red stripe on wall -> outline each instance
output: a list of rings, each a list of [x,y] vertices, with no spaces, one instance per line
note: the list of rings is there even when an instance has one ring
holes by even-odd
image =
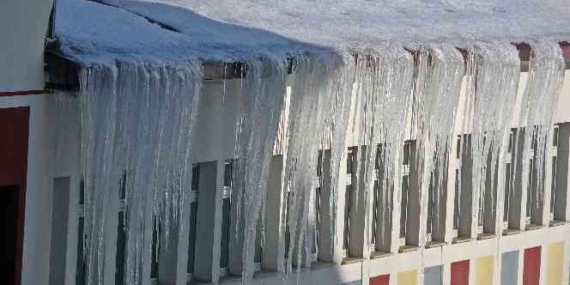
[[[463,260],[465,261],[460,261],[452,263],[451,266],[451,284],[454,285],[469,285],[469,270],[470,264],[469,260]]]
[[[31,95],[35,95],[48,94],[52,93],[51,91],[47,90],[27,90],[23,91],[18,91],[4,92],[0,92],[0,97],[20,96]]]
[[[540,281],[541,252],[541,247],[532,247],[534,248],[529,248],[525,250],[524,255],[523,280],[523,285],[539,285]]]
[[[382,275],[374,277],[373,277],[369,279],[369,285],[389,285],[389,275]]]

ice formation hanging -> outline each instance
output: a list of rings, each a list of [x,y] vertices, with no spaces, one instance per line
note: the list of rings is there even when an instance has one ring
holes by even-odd
[[[87,285],[106,284],[105,277],[112,273],[103,271],[108,259],[106,247],[111,246],[106,240],[109,215],[116,215],[111,205],[118,203],[119,198],[124,199],[127,213],[126,224],[128,235],[126,250],[126,271],[123,284],[140,284],[141,276],[140,270],[144,253],[150,251],[144,240],[151,238],[154,216],[168,233],[169,223],[176,223],[182,212],[191,178],[191,141],[201,83],[201,67],[198,62],[189,61],[170,66],[118,62],[113,65],[98,65],[86,68],[81,73],[81,104],[83,177],[85,185],[85,258],[87,265]],[[146,215],[151,210],[153,217]],[[123,190],[125,197],[120,197]]]
[[[328,179],[331,241],[328,254],[335,263],[342,246],[338,236],[337,208],[343,188],[339,186],[342,166],[346,158],[347,140],[357,133],[358,158],[354,195],[365,213],[364,246],[374,242],[376,251],[397,251],[400,222],[401,180],[404,140],[415,139],[414,178],[411,188],[420,207],[418,227],[405,229],[418,239],[406,238],[406,242],[424,245],[428,226],[436,239],[450,240],[443,215],[452,215],[441,206],[447,196],[448,162],[453,154],[457,134],[463,138],[460,146],[461,166],[471,172],[472,180],[458,182],[470,184],[473,194],[471,228],[459,232],[472,235],[481,219],[480,212],[500,220],[504,195],[499,191],[504,172],[500,163],[513,125],[526,127],[516,136],[515,153],[522,152],[524,163],[514,167],[521,177],[523,190],[532,182],[537,188],[529,197],[536,206],[528,208],[534,211],[543,200],[545,152],[549,145],[554,108],[559,96],[564,70],[564,61],[557,42],[530,42],[533,51],[527,85],[522,97],[517,95],[520,71],[519,54],[514,46],[504,42],[475,42],[460,50],[451,44],[437,43],[419,46],[411,52],[402,45],[394,43],[367,49],[314,50],[294,54],[265,52],[244,58],[242,89],[239,96],[232,193],[232,218],[236,221],[231,256],[241,261],[242,281],[247,284],[253,277],[255,245],[258,223],[263,223],[267,191],[277,191],[266,186],[277,139],[284,143],[280,153],[284,158],[284,195],[287,218],[282,217],[289,244],[286,255],[280,256],[284,276],[310,263],[307,257],[311,251],[308,232],[315,222],[309,216],[314,209],[315,179],[320,151],[330,156],[326,165]],[[108,220],[114,203],[124,198],[127,215],[126,228],[128,232],[124,284],[140,284],[142,279],[140,269],[154,228],[160,227],[167,236],[170,228],[185,213],[186,195],[191,184],[192,136],[202,84],[202,67],[199,61],[186,61],[168,65],[117,61],[112,64],[95,64],[83,69],[81,76],[82,169],[85,183],[85,255],[89,285],[104,284],[109,272],[105,272]],[[372,199],[379,199],[379,224],[372,228]],[[285,117],[286,138],[278,138],[279,119]],[[499,231],[496,221],[493,227],[486,226],[485,231]],[[520,106],[519,121],[514,122],[513,115],[519,111],[516,106]],[[285,104],[289,106],[288,114],[282,114]],[[351,109],[359,115],[351,118]]]

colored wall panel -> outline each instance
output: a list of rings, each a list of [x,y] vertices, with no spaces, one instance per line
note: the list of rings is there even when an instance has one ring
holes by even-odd
[[[443,280],[443,266],[432,266],[434,267],[430,267],[426,268],[424,273],[425,275],[425,285],[442,285]]]
[[[369,285],[389,285],[389,275],[382,275],[374,277],[373,277],[369,279]]]
[[[501,268],[501,285],[518,285],[519,251],[513,251],[502,254]]]
[[[28,137],[29,123],[29,107],[21,107],[19,108],[6,108],[0,109],[0,186],[21,185],[25,185],[27,169]]]
[[[548,252],[547,275],[547,285],[562,285],[563,272],[564,256],[564,245],[562,241],[558,243],[554,243],[549,245]]]
[[[418,285],[418,281],[417,270],[414,270],[410,271],[402,272],[398,273],[398,285]]]
[[[345,283],[342,283],[342,285],[360,285],[362,284],[362,280],[358,280],[354,281]]]
[[[533,248],[529,248],[525,250],[524,255],[523,280],[523,285],[539,285],[540,281],[541,252],[541,247],[535,247]]]
[[[463,260],[465,261],[460,261],[452,263],[451,266],[451,284],[454,285],[469,285],[469,260]]]
[[[18,108],[0,108],[0,192],[0,217],[1,231],[5,241],[0,246],[0,263],[7,264],[0,273],[0,284],[20,284],[21,278],[24,234],[25,196],[25,188],[27,176],[27,165],[30,107],[20,107]]]
[[[487,256],[479,258],[476,262],[476,285],[493,285],[494,263],[494,256]]]

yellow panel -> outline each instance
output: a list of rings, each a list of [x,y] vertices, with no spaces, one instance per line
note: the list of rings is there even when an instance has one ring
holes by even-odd
[[[494,265],[494,256],[487,256],[479,258],[476,262],[476,285],[493,285]]]
[[[558,243],[554,243],[549,245],[548,251],[547,272],[547,285],[562,285],[563,272],[564,252],[564,246],[562,241]]]
[[[402,272],[398,273],[398,285],[418,285],[417,272],[417,270],[414,270],[410,271]]]

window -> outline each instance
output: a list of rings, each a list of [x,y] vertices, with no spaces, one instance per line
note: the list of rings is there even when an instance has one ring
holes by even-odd
[[[377,145],[377,150],[374,165],[374,170],[373,193],[372,200],[373,198],[372,213],[372,220],[370,230],[370,251],[374,252],[378,248],[384,246],[379,244],[383,241],[376,239],[380,236],[384,236],[384,233],[380,233],[383,229],[379,224],[384,221],[381,220],[381,212],[386,205],[382,205],[382,201],[381,192],[383,187],[384,186],[380,184],[382,172],[381,167],[383,167],[383,148],[382,144]],[[385,221],[390,216],[384,218]],[[392,191],[391,190],[384,190],[386,191]],[[385,204],[388,201],[384,201]]]
[[[200,169],[198,164],[193,165],[192,172],[191,193],[189,198],[190,204],[189,234],[188,251],[187,274],[187,281],[192,281],[193,279],[194,266],[195,262],[196,231],[197,211],[197,201],[199,190],[199,183]]]
[[[350,244],[351,218],[351,210],[353,190],[352,180],[354,175],[355,158],[357,149],[356,147],[349,148],[347,153],[346,168],[346,177],[345,196],[344,219],[344,228],[343,235],[344,239],[343,246],[343,256],[345,257],[349,256],[347,252]]]
[[[435,195],[437,195],[437,186],[435,180],[435,173],[432,172],[430,179],[430,183],[428,191],[428,213],[426,231],[426,243],[430,243],[432,240],[432,235],[435,223],[436,223],[435,215],[436,207],[440,206],[436,204]]]
[[[126,186],[126,172],[122,178],[120,182],[119,189],[119,202],[118,221],[117,230],[116,253],[115,284],[119,285],[124,283],[124,277],[125,255],[126,246],[127,238],[126,223],[125,221],[126,217],[125,210]],[[155,262],[156,258],[153,258],[153,263]],[[153,277],[151,274],[151,278]]]
[[[560,126],[556,125],[553,130],[552,147],[550,154],[552,156],[551,173],[551,188],[550,211],[550,221],[555,220],[555,215],[554,215],[558,193],[557,180],[557,176],[558,172],[557,167],[558,156],[557,158],[558,150],[559,127]]]
[[[158,284],[159,257],[160,251],[160,243],[159,245],[161,231],[160,226],[158,226],[158,230],[155,226],[153,228],[152,238],[151,259],[151,283],[154,284]],[[153,225],[155,225],[157,225],[156,221],[157,217],[153,217]]]
[[[507,152],[504,163],[505,163],[504,202],[503,205],[503,228],[508,230],[509,226],[510,206],[514,194],[513,191],[514,187],[513,180],[514,175],[513,171],[514,169],[512,165],[513,158],[515,145],[516,129],[511,129],[509,137]]]
[[[461,168],[463,157],[464,149],[466,146],[466,141],[463,139],[465,135],[458,135],[456,139],[456,151],[454,167],[455,174],[454,189],[454,205],[453,228],[453,238],[459,238],[459,226],[462,219],[461,214],[462,184],[461,186],[462,177],[462,173]]]
[[[460,222],[460,202],[461,196],[460,198],[461,193],[460,188],[460,174],[461,176],[459,169],[455,169],[455,178],[454,189],[455,193],[454,200],[454,217],[453,222],[453,237],[456,238],[458,237],[459,226]]]
[[[316,262],[318,258],[318,252],[320,237],[320,231],[322,218],[321,214],[322,206],[322,196],[321,198],[322,191],[321,191],[323,183],[323,167],[324,151],[320,150],[318,154],[318,158],[316,170],[315,184],[314,207],[312,208],[313,214],[315,218],[315,222],[312,231],[312,237],[311,256],[310,258],[311,262]]]
[[[222,232],[221,249],[220,268],[222,276],[226,275],[229,262],[229,247],[230,239],[231,205],[231,193],[232,185],[233,165],[231,161],[226,161],[224,169],[224,182],[223,193],[222,216]]]
[[[76,272],[76,285],[85,285],[86,283],[85,277],[86,271],[86,262],[84,256],[84,182],[83,179],[80,183],[79,204],[77,215],[79,220],[78,223],[77,253]]]
[[[534,133],[532,137],[532,141],[528,161],[529,168],[528,173],[527,191],[526,212],[526,225],[530,225],[532,222],[532,214],[533,210],[532,207],[536,201],[536,194],[537,188],[536,188],[535,163],[535,153],[536,133]]]
[[[406,245],[407,225],[408,221],[410,218],[410,166],[412,154],[412,148],[415,141],[406,141],[404,145],[402,168],[402,183],[401,190],[402,190],[400,214],[400,246]]]
[[[503,220],[504,227],[505,229],[509,228],[508,224],[509,218],[509,209],[510,201],[512,193],[511,181],[512,179],[511,167],[511,163],[510,162],[505,164],[505,172],[504,199]]]
[[[232,218],[231,209],[232,211],[232,202],[233,178],[236,160],[226,160],[224,167],[224,180],[222,206],[222,231],[221,244],[220,267],[220,276],[223,277],[227,276],[229,272],[228,268],[229,264],[230,246]],[[257,272],[261,270],[262,248],[261,235],[263,230],[261,220],[259,218],[256,230],[255,250],[254,254],[255,270]]]

